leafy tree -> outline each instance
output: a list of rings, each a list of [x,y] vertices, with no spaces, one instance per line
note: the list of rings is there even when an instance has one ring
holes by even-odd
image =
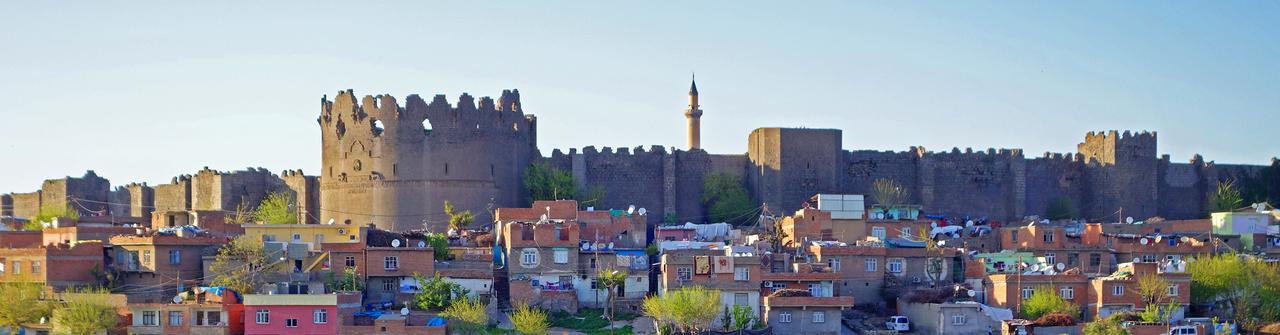
[[[734,305],[731,313],[733,322],[732,326],[733,326],[732,330],[736,331],[745,329],[756,321],[756,315],[752,308],[748,306]]]
[[[292,195],[289,192],[279,191],[268,194],[254,211],[253,215],[255,219],[270,224],[296,224],[298,218]]]
[[[113,306],[107,300],[109,291],[102,289],[84,289],[70,292],[64,295],[65,305],[53,311],[53,321],[55,333],[59,334],[80,335],[87,335],[96,334],[107,331],[116,326],[118,322],[118,316]]]
[[[43,228],[39,225],[42,223],[48,223],[59,217],[65,217],[74,220],[80,220],[80,212],[69,205],[63,206],[58,206],[50,204],[46,204],[41,206],[38,210],[37,215],[27,224],[35,223],[34,227],[41,227],[36,229],[31,229],[26,225],[22,226],[24,230],[39,230]]]
[[[546,200],[572,199],[576,197],[577,187],[573,178],[569,173],[556,168],[546,163],[534,163],[524,172],[524,185],[529,193],[525,201],[531,204],[533,201]]]
[[[414,272],[414,277],[421,287],[421,291],[414,298],[414,306],[423,310],[440,310],[447,309],[455,299],[465,299],[470,291],[458,284],[443,278],[437,273],[432,277],[427,277]]]
[[[1260,259],[1229,254],[1199,257],[1187,264],[1187,272],[1191,274],[1191,290],[1193,303],[1212,306],[1224,316],[1234,319],[1246,330],[1255,331],[1262,325],[1280,321],[1280,265],[1268,263]]]
[[[482,334],[485,327],[489,321],[489,316],[487,313],[487,305],[479,300],[471,298],[456,300],[446,308],[440,315],[452,321],[449,324],[449,333],[472,334]]]
[[[225,218],[227,224],[243,224],[252,223],[254,214],[254,208],[252,208],[246,199],[242,199],[242,201],[238,203],[233,211],[231,211]]]
[[[532,307],[524,303],[520,303],[514,309],[510,317],[514,329],[517,333],[527,335],[546,335],[550,326],[547,313],[543,310]]]
[[[736,225],[744,224],[752,219],[753,206],[746,189],[743,185],[740,177],[726,173],[715,173],[709,175],[704,179],[702,200],[708,211],[708,215],[711,222],[726,222]]]
[[[1243,200],[1240,192],[1237,188],[1234,181],[1227,181],[1225,182],[1219,182],[1216,189],[1209,199],[1209,207],[1212,212],[1223,212],[1235,210],[1242,206]]]
[[[341,277],[333,279],[331,283],[331,290],[343,292],[354,292],[363,290],[363,282],[358,273],[358,269],[355,267],[346,267],[343,271]]]
[[[211,283],[215,286],[225,286],[243,294],[251,294],[266,281],[260,277],[261,270],[269,265],[267,256],[262,243],[255,237],[243,235],[220,247],[213,263],[209,266],[209,272],[213,274]]]
[[[448,260],[449,254],[449,246],[448,237],[443,234],[437,233],[433,233],[425,235],[425,242],[432,248],[435,260],[442,261]]]
[[[444,203],[444,212],[449,218],[449,229],[460,231],[469,227],[474,223],[475,219],[470,210],[466,210],[461,212],[455,212],[455,208],[447,199]]]
[[[905,204],[909,198],[909,191],[894,180],[884,178],[880,178],[873,181],[870,197],[878,204],[890,209]]]
[[[602,268],[597,273],[597,280],[599,285],[603,285],[606,289],[607,293],[608,306],[605,311],[604,315],[607,319],[612,320],[616,311],[614,307],[616,291],[627,279],[627,272],[623,271],[618,271],[612,268],[606,269]]]
[[[1079,307],[1061,297],[1055,292],[1051,286],[1041,286],[1036,288],[1030,298],[1022,301],[1021,312],[1024,317],[1028,319],[1036,319],[1044,315],[1051,313],[1064,313],[1073,316],[1078,315],[1080,311]]]
[[[658,329],[674,329],[681,332],[697,332],[709,330],[711,324],[720,313],[717,307],[720,302],[720,291],[697,286],[689,286],[668,292],[663,296],[654,296],[646,297],[642,304],[645,314],[653,318]]]
[[[24,324],[37,322],[42,318],[50,316],[51,310],[49,304],[41,299],[45,289],[43,284],[32,282],[9,282],[0,284],[0,297],[4,297],[4,303],[0,303],[0,327],[12,330],[20,329]]]
[[[1083,332],[1084,334],[1095,335],[1128,335],[1129,333],[1127,329],[1122,326],[1122,320],[1123,314],[1117,314],[1099,319],[1084,325]]]
[[[1137,281],[1136,293],[1143,303],[1144,306],[1152,306],[1158,304],[1161,298],[1166,295],[1169,284],[1167,280],[1153,273],[1138,276]]]
[[[1046,210],[1046,218],[1050,220],[1064,220],[1074,218],[1077,214],[1075,207],[1071,199],[1065,196],[1059,196],[1052,201],[1048,206]]]

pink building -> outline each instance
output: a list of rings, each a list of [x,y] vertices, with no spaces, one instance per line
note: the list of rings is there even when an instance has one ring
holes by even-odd
[[[342,320],[337,311],[337,296],[330,294],[322,295],[300,294],[262,295],[244,295],[245,335],[318,335],[337,334]]]

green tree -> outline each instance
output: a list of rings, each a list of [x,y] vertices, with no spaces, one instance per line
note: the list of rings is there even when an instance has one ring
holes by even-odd
[[[514,329],[517,333],[527,335],[546,335],[550,326],[547,313],[543,310],[532,307],[524,303],[519,303],[514,309],[510,317]]]
[[[109,290],[100,289],[80,289],[64,294],[65,305],[53,312],[54,334],[83,335],[96,334],[107,331],[116,326],[119,320],[115,308],[108,301]]]
[[[74,220],[80,220],[80,215],[79,211],[69,205],[63,206],[58,206],[50,204],[46,204],[41,206],[38,210],[37,215],[29,221],[36,224],[31,227],[40,227],[41,223],[51,223],[55,218],[62,217],[68,218]],[[29,227],[25,225],[23,227],[24,230],[39,230],[42,228],[30,229],[26,229]]]
[[[1050,220],[1061,220],[1072,219],[1077,215],[1075,207],[1070,198],[1065,196],[1059,196],[1050,203],[1046,209],[1046,218]]]
[[[1192,303],[1210,306],[1221,315],[1237,321],[1243,329],[1254,331],[1263,325],[1280,321],[1280,266],[1257,258],[1230,254],[1210,256],[1201,256],[1188,263],[1187,271],[1191,276]]]
[[[448,237],[440,233],[434,233],[425,235],[425,241],[432,249],[435,260],[442,261],[448,260],[449,254],[449,246]]]
[[[358,273],[358,269],[355,267],[346,267],[340,277],[333,279],[330,284],[330,289],[334,291],[347,292],[355,292],[363,290],[363,282]]]
[[[1144,306],[1151,306],[1159,304],[1162,297],[1166,296],[1169,284],[1167,280],[1153,273],[1148,273],[1137,278],[1137,282],[1136,293],[1143,303]]]
[[[482,334],[484,329],[489,321],[489,316],[487,313],[487,305],[479,300],[472,298],[467,298],[455,301],[446,308],[440,315],[450,320],[449,327],[449,333],[468,334]]]
[[[1216,189],[1209,199],[1209,207],[1212,212],[1223,212],[1235,210],[1242,206],[1243,200],[1240,192],[1237,188],[1234,181],[1227,181],[1225,182],[1219,182]]]
[[[448,224],[450,229],[460,231],[469,227],[473,224],[475,220],[474,216],[470,210],[466,210],[461,212],[455,212],[455,208],[447,199],[444,203],[444,212],[449,218],[449,222]]]
[[[37,322],[42,318],[49,317],[51,312],[49,304],[42,299],[45,288],[43,284],[32,282],[9,282],[0,284],[0,297],[4,297],[4,303],[0,303],[0,327],[12,330],[20,329],[24,324]]]
[[[667,292],[665,296],[654,296],[646,297],[642,304],[645,314],[653,318],[658,329],[672,329],[682,332],[699,332],[709,330],[713,321],[721,313],[718,307],[720,303],[720,291],[697,286],[688,286]]]
[[[909,198],[909,191],[897,182],[891,179],[879,178],[873,181],[870,197],[878,204],[885,207],[886,209],[893,208],[898,206],[905,205]]]
[[[546,163],[534,163],[524,172],[524,186],[529,193],[525,201],[530,204],[534,201],[545,200],[574,199],[577,193],[577,186],[572,176],[568,173],[552,166]]]
[[[740,225],[753,219],[754,208],[746,189],[743,185],[740,177],[726,173],[715,173],[707,176],[704,180],[702,201],[707,208],[709,220],[713,222],[725,222],[736,225]]]
[[[1079,307],[1064,299],[1057,294],[1051,286],[1041,286],[1036,288],[1030,298],[1022,301],[1021,312],[1024,317],[1028,319],[1036,319],[1046,314],[1057,312],[1067,314],[1077,318],[1080,312]]]
[[[269,194],[263,199],[255,210],[253,215],[255,219],[269,224],[296,224],[298,218],[293,197],[290,192],[278,191]]]
[[[616,291],[620,286],[624,284],[627,278],[627,272],[623,271],[619,271],[611,268],[607,269],[603,268],[597,272],[597,280],[599,285],[603,285],[606,290],[608,306],[604,312],[604,316],[612,322],[615,312],[614,307]]]
[[[1093,335],[1128,335],[1129,333],[1127,329],[1122,326],[1122,320],[1123,314],[1116,314],[1108,317],[1099,319],[1084,325],[1083,332],[1084,334]]]
[[[220,247],[214,261],[209,267],[209,273],[213,274],[211,282],[214,286],[222,286],[230,288],[243,294],[253,294],[257,288],[266,282],[260,275],[264,268],[275,263],[270,263],[263,247],[263,242],[254,237],[243,235]]]
[[[756,315],[752,308],[748,306],[734,305],[731,313],[733,322],[731,331],[739,331],[751,326],[756,320]]]
[[[443,310],[450,306],[453,301],[458,299],[465,300],[470,291],[458,284],[443,278],[437,273],[432,277],[427,277],[414,272],[414,277],[421,287],[421,291],[415,295],[414,301],[414,306],[422,310]]]

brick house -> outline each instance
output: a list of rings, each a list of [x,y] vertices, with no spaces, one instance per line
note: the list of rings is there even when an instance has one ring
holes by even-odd
[[[872,302],[881,300],[881,291],[884,285],[885,267],[885,258],[889,251],[881,243],[861,242],[841,245],[837,244],[811,244],[807,249],[813,261],[817,263],[825,264],[835,273],[840,274],[840,279],[835,282],[836,290],[839,296],[849,296],[858,301]]]
[[[1139,293],[1139,277],[1146,275],[1157,275],[1169,285],[1158,299],[1161,305],[1174,301],[1180,304],[1180,310],[1174,313],[1174,320],[1180,320],[1190,302],[1191,275],[1184,272],[1185,268],[1175,263],[1130,263],[1119,263],[1119,270],[1110,276],[1092,278],[1089,284],[1090,295],[1085,306],[1087,319],[1094,319],[1108,316],[1116,313],[1141,311],[1146,307]]]
[[[181,299],[175,299],[167,302],[129,303],[128,308],[132,316],[132,322],[128,328],[128,334],[147,335],[182,334],[203,335],[244,334],[244,307],[241,300],[242,296],[238,293],[225,288],[198,287],[178,294]]]
[[[1011,309],[1016,314],[1020,312],[1022,300],[1030,298],[1038,289],[1049,288],[1066,300],[1083,307],[1090,298],[1090,287],[1089,278],[1077,270],[1071,269],[1064,273],[1044,274],[989,274],[985,283],[986,300],[987,305]]]
[[[102,284],[103,280],[99,275],[105,275],[103,244],[99,241],[86,241],[67,244],[53,244],[19,248],[0,248],[0,282],[35,282],[42,283],[58,291],[75,286],[94,286]]]
[[[685,249],[665,250],[660,259],[659,295],[686,286],[700,286],[721,291],[721,308],[731,308],[736,305],[749,307],[757,314],[761,313],[760,302],[760,295],[763,276],[761,258],[753,247],[730,246],[716,249]],[[713,324],[719,324],[719,315]]]
[[[343,317],[338,314],[338,295],[332,294],[279,294],[273,295],[251,294],[244,295],[245,327],[244,335],[265,335],[296,334],[319,335],[337,334]]]
[[[615,304],[617,308],[639,312],[639,305],[645,295],[649,293],[650,281],[650,265],[649,258],[644,249],[648,242],[648,234],[647,215],[638,213],[627,213],[621,210],[593,211],[578,212],[581,239],[578,249],[578,276],[574,284],[579,304],[599,308],[609,301],[607,287],[599,284],[598,271],[618,271],[626,274],[626,279],[616,290]]]
[[[179,229],[177,234],[152,232],[148,235],[118,235],[110,238],[112,261],[111,268],[117,275],[117,280],[123,289],[132,289],[149,288],[144,291],[155,296],[158,301],[166,301],[183,288],[198,286],[204,277],[202,258],[207,249],[215,249],[229,241],[226,237],[206,235],[187,235],[192,233]]]
[[[763,298],[762,305],[764,309],[762,321],[771,326],[774,334],[808,334],[835,335],[841,333],[841,319],[842,311],[851,308],[854,304],[854,298],[849,296],[831,297],[785,296],[770,295]]]
[[[530,208],[500,208],[494,212],[505,258],[506,280],[498,280],[508,285],[507,302],[513,305],[522,302],[552,310],[563,310],[576,312],[578,304],[574,283],[581,280],[578,272],[580,231],[576,201],[538,201]],[[500,300],[503,293],[499,292]]]
[[[364,299],[366,303],[383,302],[394,303],[411,301],[421,285],[414,278],[415,273],[428,277],[435,275],[434,260],[434,252],[421,237],[411,238],[403,234],[373,229],[367,229],[364,234],[364,243],[324,243],[323,248],[328,254],[329,268],[335,276],[340,276],[349,268],[353,268],[365,280]]]

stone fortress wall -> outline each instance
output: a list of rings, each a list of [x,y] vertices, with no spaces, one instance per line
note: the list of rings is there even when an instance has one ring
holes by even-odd
[[[767,203],[773,214],[790,214],[816,193],[868,194],[875,179],[892,179],[908,189],[911,203],[922,205],[928,213],[1010,220],[1043,213],[1058,197],[1072,200],[1082,217],[1099,221],[1118,221],[1129,215],[1137,219],[1155,216],[1177,219],[1203,217],[1208,197],[1217,182],[1258,173],[1265,166],[1217,165],[1196,155],[1188,163],[1176,163],[1156,152],[1157,135],[1153,132],[1089,132],[1078,146],[1078,153],[1048,153],[1028,159],[1020,149],[952,150],[937,152],[914,146],[905,151],[846,150],[839,129],[759,128],[747,135],[748,151],[743,154],[712,154],[700,149],[686,150],[661,147],[556,149],[544,157],[537,147],[537,118],[522,109],[518,90],[504,90],[498,99],[463,94],[452,104],[441,94],[427,101],[417,95],[406,96],[403,103],[388,95],[359,97],[349,90],[321,99],[321,173],[310,177],[295,169],[276,175],[262,169],[222,172],[205,169],[154,187],[135,183],[111,189],[108,181],[90,172],[83,177],[49,180],[36,192],[6,194],[0,198],[4,216],[33,217],[42,204],[67,204],[67,199],[86,199],[83,216],[100,211],[122,216],[146,216],[153,211],[233,210],[243,202],[253,206],[271,191],[286,190],[293,193],[302,223],[372,224],[398,230],[427,228],[442,232],[447,219],[441,208],[445,199],[476,214],[476,222],[489,222],[493,208],[525,206],[522,174],[530,164],[541,162],[570,173],[583,193],[592,188],[604,189],[604,197],[588,204],[598,209],[647,208],[654,223],[672,214],[680,221],[702,222],[706,217],[701,198],[704,178],[716,172],[740,176],[756,202]]]

